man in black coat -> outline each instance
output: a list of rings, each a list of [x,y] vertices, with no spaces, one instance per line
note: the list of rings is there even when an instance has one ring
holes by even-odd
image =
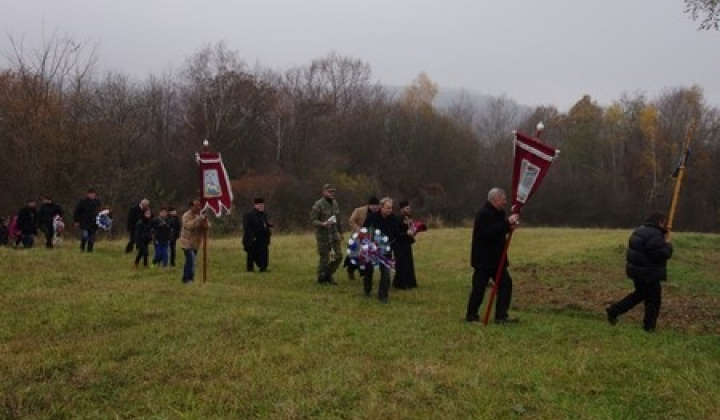
[[[504,208],[507,204],[507,198],[505,192],[498,188],[492,188],[488,194],[488,200],[476,214],[472,236],[471,265],[474,269],[472,281],[472,288],[467,305],[466,318],[467,322],[479,322],[480,318],[478,312],[483,300],[484,294],[489,282],[490,277],[499,282],[497,300],[495,307],[495,323],[508,323],[517,322],[517,319],[509,317],[508,312],[510,306],[512,294],[512,280],[508,271],[509,261],[506,259],[502,268],[500,280],[496,278],[499,262],[505,247],[507,234],[518,226],[519,218],[516,213],[506,217]]]
[[[244,214],[243,221],[243,247],[246,254],[246,269],[249,273],[254,271],[254,266],[257,265],[260,272],[266,272],[269,262],[269,249],[272,225],[268,222],[263,198],[255,198],[252,210]]]
[[[655,331],[661,305],[661,281],[667,280],[667,273],[666,264],[673,254],[673,248],[669,232],[666,229],[666,217],[662,214],[657,212],[650,215],[641,227],[637,228],[630,237],[626,258],[626,275],[633,280],[635,290],[619,301],[606,308],[607,318],[611,325],[616,325],[619,316],[644,301],[645,311],[642,328],[646,331]]]
[[[369,213],[364,223],[363,227],[367,229],[370,235],[374,235],[375,230],[380,230],[381,234],[388,237],[388,241],[394,251],[394,245],[400,236],[404,234],[403,229],[403,225],[399,218],[393,212],[393,200],[388,197],[380,199],[380,212]],[[379,264],[378,269],[380,272],[380,280],[378,288],[378,299],[383,303],[388,303],[389,298],[390,276],[390,269],[383,264]],[[374,267],[370,266],[365,268],[363,278],[363,286],[365,294],[368,298],[371,294],[372,288]]]
[[[136,245],[137,241],[135,234],[137,222],[142,218],[144,211],[150,208],[150,203],[148,199],[142,199],[139,204],[134,205],[129,209],[127,219],[127,226],[126,226],[129,237],[125,250],[126,253],[131,253]]]
[[[55,232],[54,221],[55,216],[63,217],[63,212],[61,206],[54,202],[48,195],[42,197],[42,203],[39,208],[38,213],[38,226],[44,233],[46,241],[45,244],[47,248],[53,248],[53,237]]]
[[[86,197],[80,200],[75,207],[73,214],[74,226],[81,228],[81,243],[80,248],[82,252],[93,252],[93,250],[96,234],[98,228],[97,223],[97,216],[101,209],[101,203],[97,196],[97,192],[92,188],[87,191]]]
[[[34,235],[37,235],[38,218],[37,211],[37,204],[35,200],[29,200],[24,207],[20,209],[18,213],[17,224],[18,228],[21,233],[21,240],[24,248],[32,248],[34,243]]]

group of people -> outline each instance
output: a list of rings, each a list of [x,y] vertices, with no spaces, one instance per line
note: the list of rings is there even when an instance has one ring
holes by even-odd
[[[397,289],[411,289],[417,287],[412,248],[418,229],[412,218],[410,204],[406,201],[399,202],[399,214],[394,213],[394,199],[371,196],[366,205],[355,208],[348,221],[352,233],[379,231],[387,240],[395,264],[361,264],[349,258],[343,259],[343,233],[339,204],[335,197],[336,189],[332,184],[324,184],[321,197],[310,208],[310,222],[314,229],[318,255],[317,280],[318,284],[337,284],[333,276],[344,261],[349,279],[355,279],[355,272],[362,276],[364,295],[372,296],[374,271],[379,271],[378,300],[387,304],[391,285]],[[506,214],[507,196],[502,189],[494,188],[489,191],[487,200],[474,217],[470,258],[473,274],[465,315],[466,322],[480,322],[479,310],[489,285],[495,285],[497,296],[494,314],[495,323],[517,323],[518,319],[509,316],[514,282],[508,271],[509,260],[501,257],[506,248],[507,235],[519,226],[519,214]],[[125,249],[127,254],[137,249],[134,264],[148,266],[149,246],[153,243],[155,252],[152,264],[175,266],[177,243],[185,255],[182,283],[194,282],[197,254],[209,224],[200,199],[190,202],[190,207],[179,219],[177,209],[161,207],[157,216],[153,216],[149,200],[144,199],[129,209],[127,227],[129,240]],[[634,282],[634,290],[622,299],[606,308],[607,321],[612,325],[616,325],[621,315],[644,301],[643,330],[655,331],[662,301],[661,282],[667,279],[666,263],[673,253],[671,236],[666,227],[666,215],[654,212],[631,235],[626,256],[626,275]],[[39,207],[36,200],[30,200],[15,215],[0,222],[0,244],[13,240],[16,247],[32,248],[38,231],[44,234],[46,247],[53,248],[61,238],[64,210],[48,196],[43,196]],[[252,209],[243,215],[243,248],[246,254],[246,271],[268,271],[271,225],[266,214],[264,198],[255,198]],[[73,223],[81,232],[80,250],[92,253],[102,214],[111,217],[110,209],[103,207],[94,189],[89,189],[85,197],[78,202],[73,211]],[[391,268],[395,274],[391,282]]]
[[[317,283],[322,284],[337,284],[333,276],[344,260],[350,280],[355,278],[355,272],[359,272],[363,279],[363,289],[367,297],[372,294],[374,270],[378,270],[380,274],[377,298],[384,303],[388,303],[390,284],[390,267],[384,264],[361,266],[347,258],[343,259],[342,241],[344,240],[339,204],[335,198],[336,188],[331,184],[324,184],[322,191],[322,197],[313,204],[310,213],[310,221],[314,229],[319,259],[317,269]],[[415,241],[416,230],[411,215],[411,209],[407,201],[400,202],[400,216],[394,213],[394,201],[391,197],[378,198],[372,195],[366,205],[354,209],[349,219],[349,224],[353,233],[359,233],[363,228],[372,232],[379,230],[387,238],[394,260],[395,275],[392,284],[396,289],[409,289],[417,287],[412,250],[412,245]]]
[[[44,236],[46,247],[52,248],[61,242],[64,225],[62,207],[54,202],[49,196],[42,196],[40,206],[35,199],[31,199],[13,216],[0,219],[0,245],[11,245],[15,247],[32,248],[35,242],[35,238],[41,231]]]
[[[471,251],[471,265],[474,270],[472,278],[472,286],[466,310],[466,322],[480,322],[479,309],[482,303],[485,291],[491,279],[496,282],[497,298],[494,314],[495,323],[513,323],[518,322],[517,318],[511,318],[508,313],[512,296],[512,279],[508,271],[509,261],[500,257],[505,250],[508,234],[519,226],[519,214],[507,215],[504,209],[507,204],[506,192],[496,187],[489,191],[487,201],[476,215],[473,228]],[[674,253],[670,233],[666,227],[667,219],[663,213],[654,212],[631,234],[626,255],[625,273],[634,282],[634,290],[622,299],[608,306],[606,312],[608,322],[612,325],[617,325],[620,316],[633,308],[640,303],[644,303],[643,330],[650,332],[655,331],[660,311],[662,290],[661,282],[667,279],[667,262]]]
[[[153,266],[161,266],[165,268],[176,264],[176,244],[181,232],[181,223],[176,209],[172,207],[161,206],[155,218],[150,207],[149,199],[143,199],[137,205],[133,205],[128,212],[127,223],[127,230],[129,239],[125,249],[125,253],[132,253],[133,249],[137,249],[133,267],[138,268],[141,261],[144,267],[148,267],[149,247],[152,242],[154,249]]]
[[[32,248],[35,244],[35,237],[42,233],[45,240],[45,247],[53,248],[62,242],[65,225],[63,208],[48,195],[43,195],[40,200],[40,206],[37,200],[31,199],[13,216],[3,219],[0,235],[3,244],[11,244],[17,248]],[[109,214],[109,209],[103,209],[94,189],[90,189],[84,198],[77,203],[72,214],[74,225],[81,229],[81,250],[92,252],[97,228],[97,217],[103,210]]]
[[[363,281],[363,290],[366,296],[372,296],[374,271],[379,271],[377,298],[384,303],[388,303],[390,286],[400,290],[417,287],[412,248],[418,230],[412,219],[411,209],[407,201],[399,202],[399,214],[394,214],[394,201],[391,197],[378,198],[372,195],[366,204],[353,210],[348,221],[352,233],[378,231],[387,238],[394,264],[392,268],[387,264],[360,264],[347,256],[343,259],[343,231],[335,187],[331,184],[324,184],[321,197],[311,206],[310,221],[314,229],[318,256],[317,279],[318,284],[338,284],[333,276],[343,263],[351,280],[359,273]],[[513,281],[508,269],[510,264],[505,253],[508,234],[520,226],[519,213],[506,214],[508,200],[505,191],[499,188],[492,188],[488,193],[487,200],[475,215],[470,253],[470,261],[473,271],[470,291],[465,312],[465,320],[470,323],[480,323],[479,311],[489,286],[493,286],[497,292],[497,300],[494,309],[494,322],[498,324],[512,324],[520,321],[509,314],[513,290]],[[660,213],[652,213],[642,225],[631,234],[626,257],[626,275],[633,280],[635,289],[624,298],[606,308],[607,321],[612,325],[617,324],[620,316],[642,302],[646,305],[642,328],[647,331],[655,331],[661,304],[661,282],[667,278],[666,262],[673,254],[672,240],[666,226],[666,217]],[[247,254],[247,271],[253,271],[254,264],[262,271],[267,270],[271,223],[268,223],[263,199],[255,199],[253,209],[243,216],[243,246]],[[391,283],[391,270],[395,271]]]
[[[509,315],[513,290],[512,278],[508,270],[509,262],[505,254],[508,234],[520,225],[519,214],[515,213],[508,215],[505,210],[508,203],[506,192],[499,188],[492,188],[488,193],[487,201],[476,214],[473,226],[470,259],[473,270],[471,289],[467,302],[465,318],[468,323],[480,322],[479,310],[489,285],[493,285],[497,291],[497,300],[494,310],[494,322],[500,324],[518,323],[518,319]],[[634,290],[622,299],[606,308],[607,321],[612,325],[616,325],[620,316],[639,304],[644,302],[643,330],[655,331],[660,311],[662,296],[661,282],[667,279],[666,263],[674,253],[670,233],[666,227],[667,219],[663,213],[653,212],[630,237],[626,257],[626,275],[634,282]],[[371,196],[367,205],[356,208],[348,221],[353,232],[358,232],[363,228],[373,231],[378,230],[388,238],[395,261],[395,274],[393,286],[400,289],[417,287],[412,251],[416,232],[414,228],[408,203],[404,201],[399,203],[400,215],[393,214],[393,201],[389,196],[379,200]],[[323,284],[336,284],[332,276],[340,265],[342,250],[340,246],[343,237],[334,185],[326,184],[323,188],[323,197],[315,202],[310,213],[311,222],[314,228],[319,258],[317,273],[317,282]],[[372,293],[374,270],[379,270],[378,300],[388,303],[390,283],[390,268],[384,264],[371,265],[361,270],[346,259],[349,278],[354,278],[354,272],[359,271],[363,278],[363,288],[367,297]]]

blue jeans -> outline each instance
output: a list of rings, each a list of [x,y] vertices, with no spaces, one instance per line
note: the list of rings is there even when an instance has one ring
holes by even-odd
[[[154,241],[154,248],[155,252],[153,260],[153,264],[163,263],[162,264],[163,267],[167,267],[168,263],[168,253],[169,241]]]
[[[194,279],[195,270],[197,254],[197,250],[191,248],[187,249],[182,248],[185,256],[185,264],[184,264],[182,280],[185,283],[192,282]]]

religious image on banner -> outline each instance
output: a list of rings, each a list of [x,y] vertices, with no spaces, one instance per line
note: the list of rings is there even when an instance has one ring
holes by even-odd
[[[228,175],[219,153],[203,152],[196,154],[196,160],[200,168],[201,198],[203,210],[210,209],[218,217],[222,215],[223,211],[230,214],[233,198],[233,194]]]
[[[520,179],[517,192],[517,202],[525,203],[534,187],[540,173],[541,169],[526,159],[522,159]]]
[[[203,172],[203,177],[204,181],[203,186],[203,198],[207,199],[210,198],[216,198],[222,195],[218,173],[216,169],[205,169]]]
[[[519,213],[523,206],[537,189],[548,171],[553,160],[559,155],[559,151],[535,138],[526,135],[516,130],[514,145],[513,190],[513,196],[512,213]]]

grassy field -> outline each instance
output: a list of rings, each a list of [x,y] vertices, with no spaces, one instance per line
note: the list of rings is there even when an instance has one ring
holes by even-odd
[[[424,232],[414,248],[419,289],[392,293],[388,306],[362,296],[360,280],[351,281],[338,272],[339,286],[316,285],[314,239],[309,235],[274,236],[269,273],[246,273],[239,239],[210,239],[208,283],[180,284],[180,269],[132,269],[132,257],[123,254],[124,241],[100,242],[94,254],[80,254],[75,242],[66,242],[63,249],[0,250],[0,361],[1,419],[590,419],[720,419],[720,236],[677,233],[658,332],[646,333],[640,329],[641,308],[637,308],[613,328],[605,321],[603,307],[631,290],[631,282],[624,278],[624,252],[629,230],[523,229],[516,232],[510,254],[515,287],[512,312],[523,321],[516,325],[474,325],[463,322],[470,281],[468,229],[447,229]]]

